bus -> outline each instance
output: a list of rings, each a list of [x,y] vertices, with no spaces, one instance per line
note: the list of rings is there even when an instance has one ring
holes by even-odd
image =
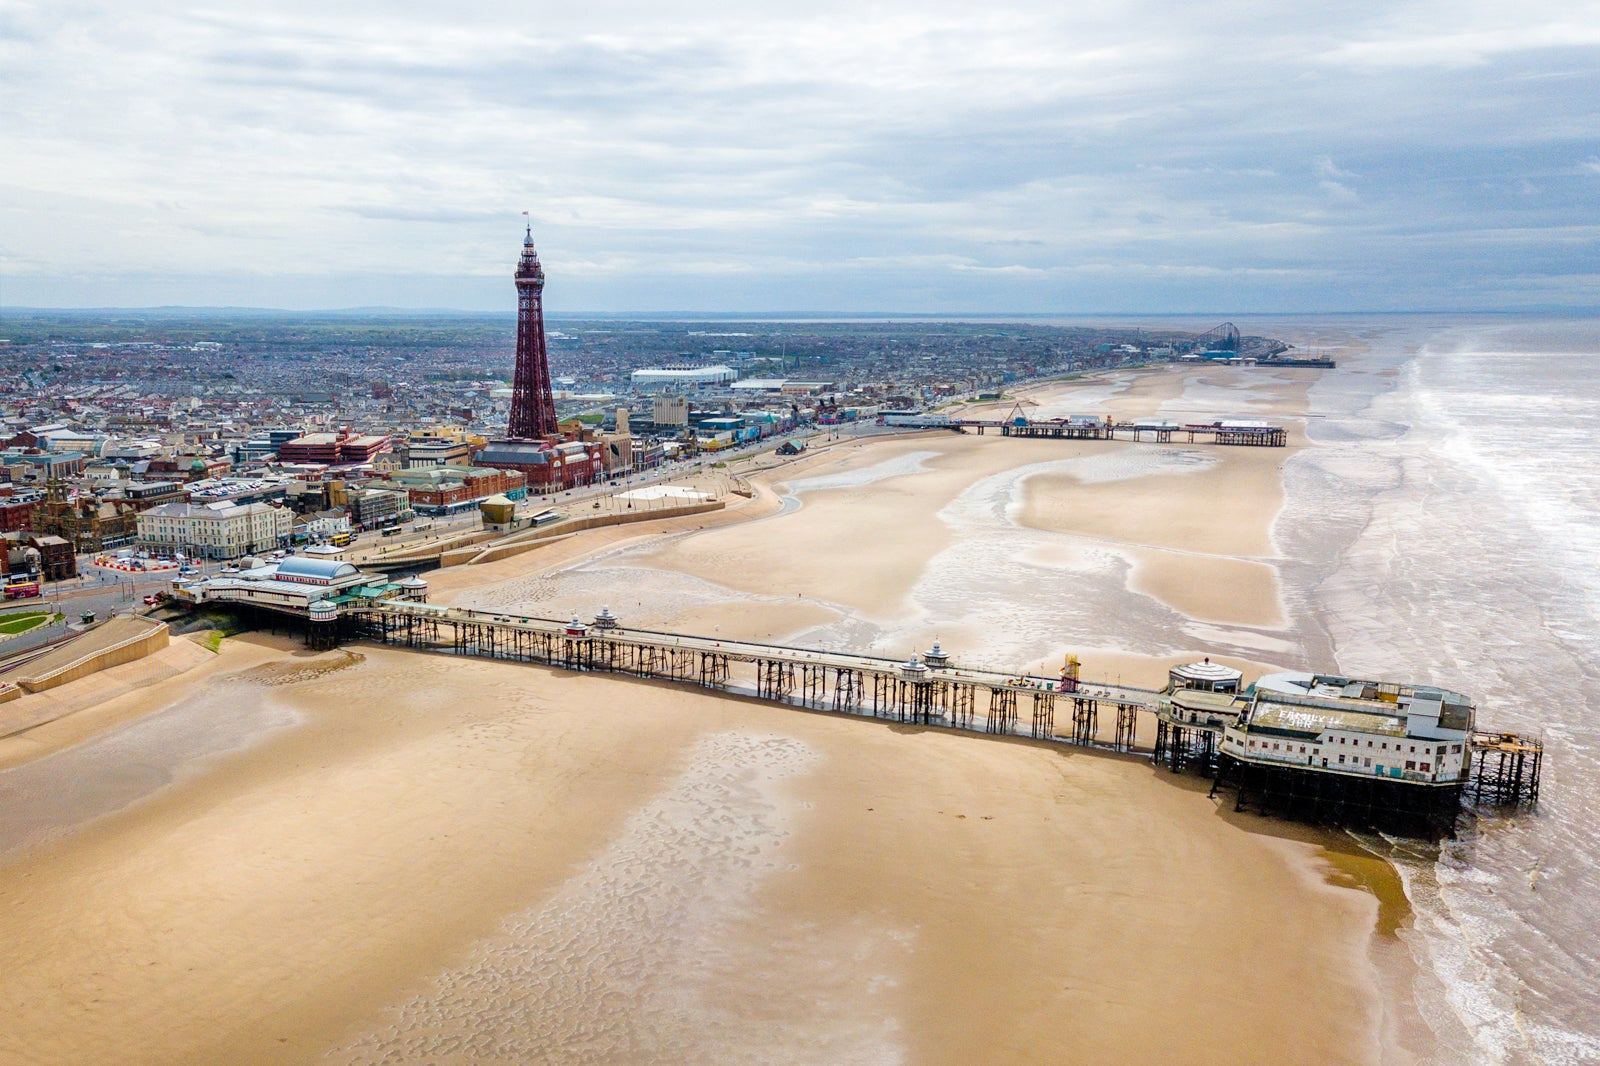
[[[352,541],[352,534],[348,532],[340,532],[332,535],[329,542],[336,547],[347,547]]]
[[[10,583],[5,586],[4,595],[6,600],[15,600],[27,598],[35,598],[41,596],[41,584],[37,581],[24,580]]]

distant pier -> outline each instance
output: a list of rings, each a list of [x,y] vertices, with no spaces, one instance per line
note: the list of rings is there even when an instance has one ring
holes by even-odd
[[[1264,447],[1284,447],[1287,442],[1287,432],[1284,427],[1274,424],[1220,420],[1212,423],[1177,423],[1159,420],[1141,420],[1118,422],[1107,420],[1101,423],[1048,420],[1000,423],[999,427],[1003,436],[1082,440],[1130,440],[1137,442],[1172,443],[1175,436],[1184,435],[1188,443],[1210,443],[1220,445]],[[964,420],[957,425],[963,428],[976,424],[980,431],[995,424]]]
[[[1168,444],[1178,440],[1188,443],[1207,443],[1226,446],[1283,447],[1287,445],[1287,429],[1275,423],[1219,419],[1209,422],[1175,422],[1159,419],[1115,420],[1109,417],[1073,416],[1043,420],[1032,420],[1016,415],[1002,419],[953,418],[947,415],[898,413],[883,416],[883,425],[911,429],[946,429],[958,432],[972,431],[980,435],[995,429],[1004,437],[1096,441],[1126,441]]]

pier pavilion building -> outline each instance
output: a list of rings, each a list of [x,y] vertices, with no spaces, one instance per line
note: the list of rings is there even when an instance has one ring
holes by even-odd
[[[1259,678],[1244,695],[1245,708],[1235,721],[1223,727],[1217,781],[1236,785],[1239,810],[1252,795],[1264,806],[1348,821],[1361,813],[1419,818],[1442,825],[1452,824],[1471,771],[1475,709],[1469,697],[1445,689],[1305,673],[1276,673]]]
[[[185,604],[228,603],[306,615],[312,606],[325,600],[337,606],[355,599],[389,599],[425,601],[427,583],[419,578],[398,583],[390,582],[384,574],[366,571],[341,560],[295,556],[274,562],[264,562],[237,573],[175,583],[174,597]]]

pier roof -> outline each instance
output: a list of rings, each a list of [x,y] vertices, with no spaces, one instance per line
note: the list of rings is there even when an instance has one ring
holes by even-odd
[[[1188,681],[1208,683],[1235,682],[1242,680],[1242,671],[1219,663],[1214,663],[1208,658],[1201,662],[1185,664],[1172,667],[1169,672],[1170,676]]]
[[[1461,708],[1472,708],[1472,700],[1464,694],[1439,687],[1356,679],[1336,675],[1295,672],[1281,672],[1264,675],[1251,685],[1250,691],[1263,694],[1262,698],[1277,699],[1279,694],[1293,698],[1310,698],[1336,706],[1346,706],[1357,710],[1372,708],[1384,713],[1396,703],[1403,709],[1413,698],[1440,700],[1443,704]]]
[[[344,561],[316,559],[296,556],[285,559],[278,564],[275,571],[277,577],[307,579],[325,583],[357,573],[357,567]]]
[[[1315,737],[1330,729],[1386,736],[1403,737],[1407,735],[1407,724],[1404,714],[1386,714],[1331,706],[1259,701],[1251,715],[1249,724],[1250,732],[1267,732],[1298,736]]]

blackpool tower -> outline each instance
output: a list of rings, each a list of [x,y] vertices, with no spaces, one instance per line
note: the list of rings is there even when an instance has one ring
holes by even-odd
[[[542,306],[542,293],[545,278],[533,241],[530,222],[515,276],[518,299],[518,319],[514,393],[510,412],[508,434],[511,438],[536,439],[555,435],[558,431],[547,352]]]

